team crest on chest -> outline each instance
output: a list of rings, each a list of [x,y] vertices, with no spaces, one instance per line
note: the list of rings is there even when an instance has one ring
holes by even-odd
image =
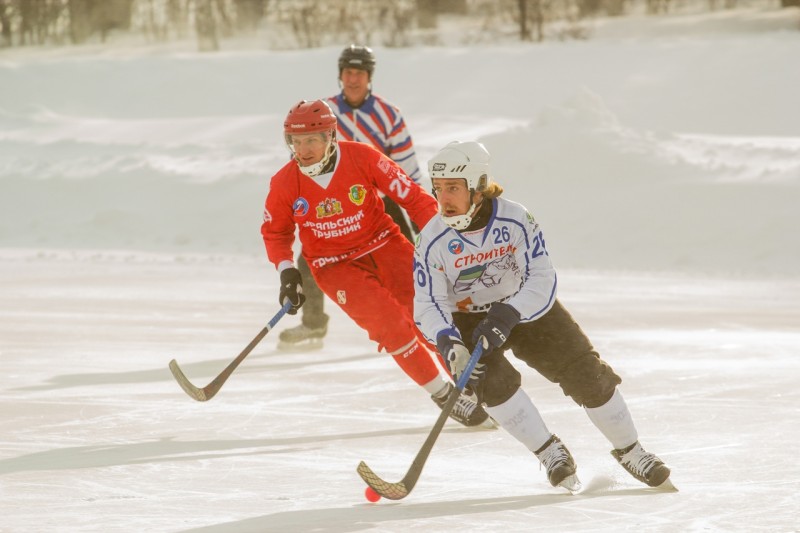
[[[452,239],[448,244],[448,249],[451,254],[457,255],[463,252],[465,248],[464,247],[464,242],[459,239]]]
[[[309,209],[308,201],[305,198],[301,197],[294,201],[293,208],[294,216],[301,217],[306,215]]]
[[[316,214],[317,218],[324,218],[340,214],[343,212],[341,205],[341,202],[335,199],[327,198],[318,204],[316,208]]]
[[[351,187],[349,191],[349,198],[352,203],[358,206],[362,205],[366,197],[366,188],[360,184],[356,184]]]

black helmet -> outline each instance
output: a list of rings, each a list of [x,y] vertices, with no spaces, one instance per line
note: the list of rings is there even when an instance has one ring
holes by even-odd
[[[371,77],[376,64],[375,56],[370,47],[351,44],[342,51],[338,60],[339,74],[346,68],[354,68],[367,71]]]

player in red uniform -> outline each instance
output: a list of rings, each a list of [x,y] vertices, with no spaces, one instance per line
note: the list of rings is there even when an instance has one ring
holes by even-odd
[[[324,99],[337,118],[337,139],[363,142],[373,146],[398,164],[409,178],[419,184],[422,177],[412,139],[400,110],[394,105],[372,91],[373,75],[377,65],[375,53],[367,46],[352,44],[342,50],[338,60],[338,82],[341,90],[338,94]],[[327,332],[329,317],[324,311],[325,296],[316,285],[305,260],[301,255],[297,260],[297,267],[304,279],[304,290],[306,301],[300,313],[302,317],[300,324],[280,332],[278,348],[284,350],[302,350],[321,349]],[[404,212],[390,197],[382,196],[384,207],[409,241],[413,242],[417,229],[411,227]]]
[[[410,179],[396,163],[370,146],[362,143],[336,140],[336,117],[324,101],[304,101],[291,107],[284,124],[286,142],[294,158],[271,178],[261,230],[269,259],[279,271],[281,284],[279,300],[282,305],[288,298],[293,305],[289,312],[294,315],[305,300],[302,290],[302,276],[293,263],[293,241],[298,227],[302,253],[319,288],[378,343],[379,349],[388,352],[408,376],[430,393],[435,402],[441,406],[453,387],[435,363],[413,322],[413,245],[402,235],[398,226],[385,211],[379,192],[383,193],[405,209],[414,223],[422,227],[439,212],[436,200]],[[472,397],[463,394],[451,416],[466,426],[488,423],[488,416]]]

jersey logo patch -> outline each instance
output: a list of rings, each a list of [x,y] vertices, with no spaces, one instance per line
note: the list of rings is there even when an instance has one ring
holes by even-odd
[[[496,258],[485,264],[476,264],[465,268],[462,264],[458,277],[452,286],[455,293],[463,293],[480,290],[483,287],[489,288],[499,285],[503,282],[507,275],[515,276],[519,269],[513,255],[509,253]],[[456,263],[460,262],[463,258],[459,258]],[[485,254],[488,259],[491,254]],[[477,309],[472,309],[473,313]]]
[[[341,214],[343,211],[341,206],[341,202],[335,199],[328,198],[318,204],[316,208],[316,214],[317,218],[323,218],[333,216],[337,214]]]
[[[343,290],[338,290],[337,293],[337,302],[341,305],[345,305],[347,300],[346,296],[346,292]]]
[[[362,205],[365,199],[366,195],[366,191],[365,187],[359,184],[356,184],[351,187],[349,191],[349,198],[352,203],[358,206]]]
[[[272,217],[269,211],[265,208],[264,210],[263,217],[263,222],[268,223],[269,223],[272,221]]]
[[[464,243],[459,239],[452,239],[448,244],[448,249],[451,254],[458,255],[464,251]]]
[[[294,201],[293,208],[294,216],[299,217],[305,216],[309,210],[309,206],[308,202],[305,198],[301,197]]]

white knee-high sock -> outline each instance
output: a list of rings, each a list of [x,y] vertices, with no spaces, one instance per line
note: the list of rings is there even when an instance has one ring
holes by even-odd
[[[551,436],[551,434],[537,409],[528,395],[520,388],[509,400],[497,406],[485,408],[492,418],[504,429],[529,449],[534,452],[540,449]]]
[[[440,374],[435,378],[422,386],[431,396],[442,397],[445,395],[448,390],[448,381]]]
[[[585,409],[590,419],[594,424],[612,444],[615,449],[622,449],[638,441],[638,434],[625,401],[618,389],[616,389],[610,400],[600,407]]]

